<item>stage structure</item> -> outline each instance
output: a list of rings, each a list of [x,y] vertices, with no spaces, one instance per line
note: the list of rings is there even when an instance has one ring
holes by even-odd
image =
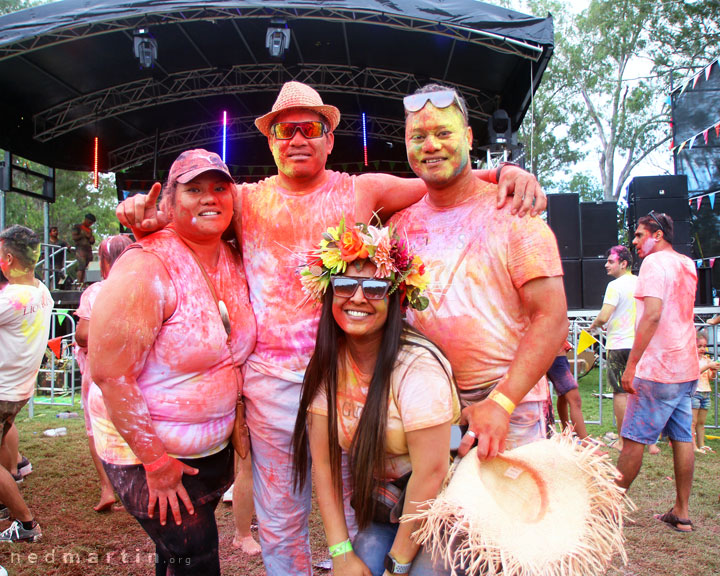
[[[720,59],[714,59],[691,77],[684,79],[671,93],[673,140],[671,147],[674,155],[675,173],[687,178],[687,186],[689,207],[684,211],[689,213],[691,228],[689,232],[692,249],[691,257],[695,258],[700,274],[709,278],[702,281],[701,285],[706,293],[703,301],[711,301],[713,297],[712,286],[720,288],[720,266],[715,266],[716,259],[720,257],[720,206],[715,205],[716,195],[720,190]]]
[[[223,129],[227,132],[227,163],[239,180],[261,179],[275,170],[266,142],[252,121],[269,110],[283,82],[293,79],[309,83],[342,112],[329,167],[356,173],[369,169],[409,175],[405,153],[402,97],[432,80],[458,87],[468,100],[476,157],[485,158],[479,147],[489,145],[488,120],[498,109],[507,112],[511,134],[520,129],[553,51],[553,18],[531,16],[473,0],[338,0],[312,1],[226,0],[222,1],[64,0],[0,17],[0,76],[3,93],[0,146],[26,158],[61,169],[92,170],[94,139],[98,139],[99,171],[114,171],[123,190],[146,190],[148,181],[162,178],[173,159],[184,149],[201,146],[220,152]],[[364,165],[363,114],[366,120],[368,167]]]

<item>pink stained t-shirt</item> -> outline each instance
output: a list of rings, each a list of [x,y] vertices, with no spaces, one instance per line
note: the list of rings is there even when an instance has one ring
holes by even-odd
[[[422,259],[430,278],[427,294],[431,305],[424,311],[408,310],[408,321],[438,346],[450,361],[458,386],[462,390],[472,390],[485,387],[502,377],[508,369],[530,322],[521,302],[519,290],[525,283],[536,278],[562,276],[562,270],[555,237],[546,224],[540,218],[519,218],[511,214],[509,206],[499,210],[496,206],[496,186],[480,183],[476,195],[458,205],[446,208],[434,208],[426,197],[392,217],[400,233],[406,234],[412,247]],[[545,401],[547,397],[547,382],[544,377],[525,397],[525,401]]]
[[[388,402],[386,437],[385,480],[394,480],[410,472],[412,468],[407,443],[406,433],[435,426],[449,422],[455,422],[459,419],[460,407],[455,387],[448,376],[450,367],[446,359],[439,354],[443,366],[433,354],[421,346],[404,345],[399,352],[397,362],[391,378],[391,392]],[[348,452],[364,408],[372,375],[362,373],[352,360],[349,353],[342,351],[338,374],[337,411],[338,417],[338,440],[343,451]],[[309,409],[311,413],[327,416],[327,398],[324,390],[314,398]]]
[[[256,330],[255,319],[250,306],[242,263],[238,252],[226,243],[222,243],[220,257],[215,271],[207,271],[214,284],[217,295],[226,304],[232,325],[232,358],[227,345],[227,336],[216,305],[203,275],[188,248],[167,228],[142,239],[139,243],[144,250],[157,256],[163,264],[175,291],[177,303],[174,313],[164,322],[148,355],[137,382],[146,403],[155,431],[170,455],[188,458],[203,457],[217,452],[227,445],[233,428],[237,395],[242,391],[242,375],[239,368],[254,347]],[[110,420],[99,388],[92,386],[88,400],[97,452],[104,461],[114,464],[138,464],[138,460]],[[120,258],[124,258],[135,251],[130,247]]]
[[[301,193],[294,193],[280,187],[275,176],[254,184],[246,184],[239,188],[242,198],[242,247],[251,302],[256,316],[258,329],[256,346],[247,363],[261,373],[300,383],[315,345],[320,308],[315,302],[308,302],[298,275],[299,266],[304,263],[307,253],[318,246],[323,233],[328,227],[337,225],[344,216],[348,223],[354,223],[355,205],[355,176],[327,170],[328,179],[320,187]]]
[[[694,324],[694,304],[697,281],[696,267],[691,259],[672,250],[663,250],[649,255],[644,259],[640,268],[635,295],[637,307],[636,318],[638,327],[644,312],[644,297],[653,297],[662,300],[662,313],[656,330],[636,368],[636,377],[662,383],[676,383],[687,382],[698,379],[699,371]]]

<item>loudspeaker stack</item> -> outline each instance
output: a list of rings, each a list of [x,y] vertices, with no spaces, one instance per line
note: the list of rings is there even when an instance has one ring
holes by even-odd
[[[548,194],[548,223],[556,236],[563,266],[566,297],[569,309],[597,309],[601,307],[605,289],[609,280],[604,267],[606,250],[617,244],[617,206],[615,202],[579,203],[579,194]]]

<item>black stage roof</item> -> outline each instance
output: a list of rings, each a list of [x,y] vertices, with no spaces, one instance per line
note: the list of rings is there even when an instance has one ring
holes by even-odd
[[[313,84],[327,102],[337,106],[343,114],[329,166],[350,171],[362,170],[362,113],[366,113],[370,167],[398,171],[406,170],[401,97],[432,80],[457,86],[468,99],[477,146],[487,144],[487,117],[500,107],[509,113],[514,130],[519,127],[553,51],[553,18],[537,18],[473,0],[339,0],[293,1],[245,0],[205,2],[157,1],[66,0],[0,16],[0,148],[59,169],[92,170],[94,137],[100,137],[100,170],[123,173],[125,178],[153,178],[153,166],[166,169],[180,151],[194,146],[220,151],[222,110],[228,111],[228,164],[239,177],[259,178],[274,168],[266,141],[255,128],[252,121],[269,110],[283,82],[293,79]],[[133,51],[134,31],[146,27],[159,46],[154,68],[141,70]],[[290,44],[283,60],[272,58],[266,46],[266,31],[274,19],[285,21],[291,32]]]

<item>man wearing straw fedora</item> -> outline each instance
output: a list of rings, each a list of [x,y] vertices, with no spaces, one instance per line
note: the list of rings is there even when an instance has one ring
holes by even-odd
[[[640,258],[644,258],[639,272],[635,294],[637,310],[636,333],[621,383],[629,395],[622,431],[623,447],[617,465],[622,477],[617,483],[627,490],[638,474],[642,464],[644,447],[654,443],[663,431],[672,443],[676,490],[676,503],[665,513],[654,517],[678,532],[691,532],[693,528],[688,509],[694,469],[691,397],[697,386],[699,368],[694,325],[694,305],[697,277],[694,261],[672,249],[673,221],[668,215],[652,211],[639,219],[633,242]]]
[[[333,131],[341,120],[338,108],[326,104],[312,87],[295,81],[285,83],[271,110],[254,123],[267,140],[279,173],[258,183],[238,185],[235,230],[241,244],[251,299],[258,326],[257,346],[245,365],[244,393],[247,419],[252,441],[254,494],[263,559],[269,576],[312,574],[308,530],[311,496],[308,484],[300,494],[292,488],[291,439],[298,408],[303,374],[315,344],[319,308],[298,305],[305,299],[301,284],[295,276],[293,255],[308,253],[331,221],[368,222],[376,213],[383,219],[422,197],[426,189],[422,181],[379,174],[350,175],[327,170],[325,165],[334,143]],[[497,206],[503,205],[505,192],[515,190],[512,210],[520,215],[544,209],[545,200],[534,177],[516,167],[480,171],[480,177],[495,181],[500,177]],[[148,196],[135,196],[117,207],[118,218],[126,225],[142,224],[139,232],[152,230],[164,224],[164,214],[154,206],[161,187],[156,183]]]

